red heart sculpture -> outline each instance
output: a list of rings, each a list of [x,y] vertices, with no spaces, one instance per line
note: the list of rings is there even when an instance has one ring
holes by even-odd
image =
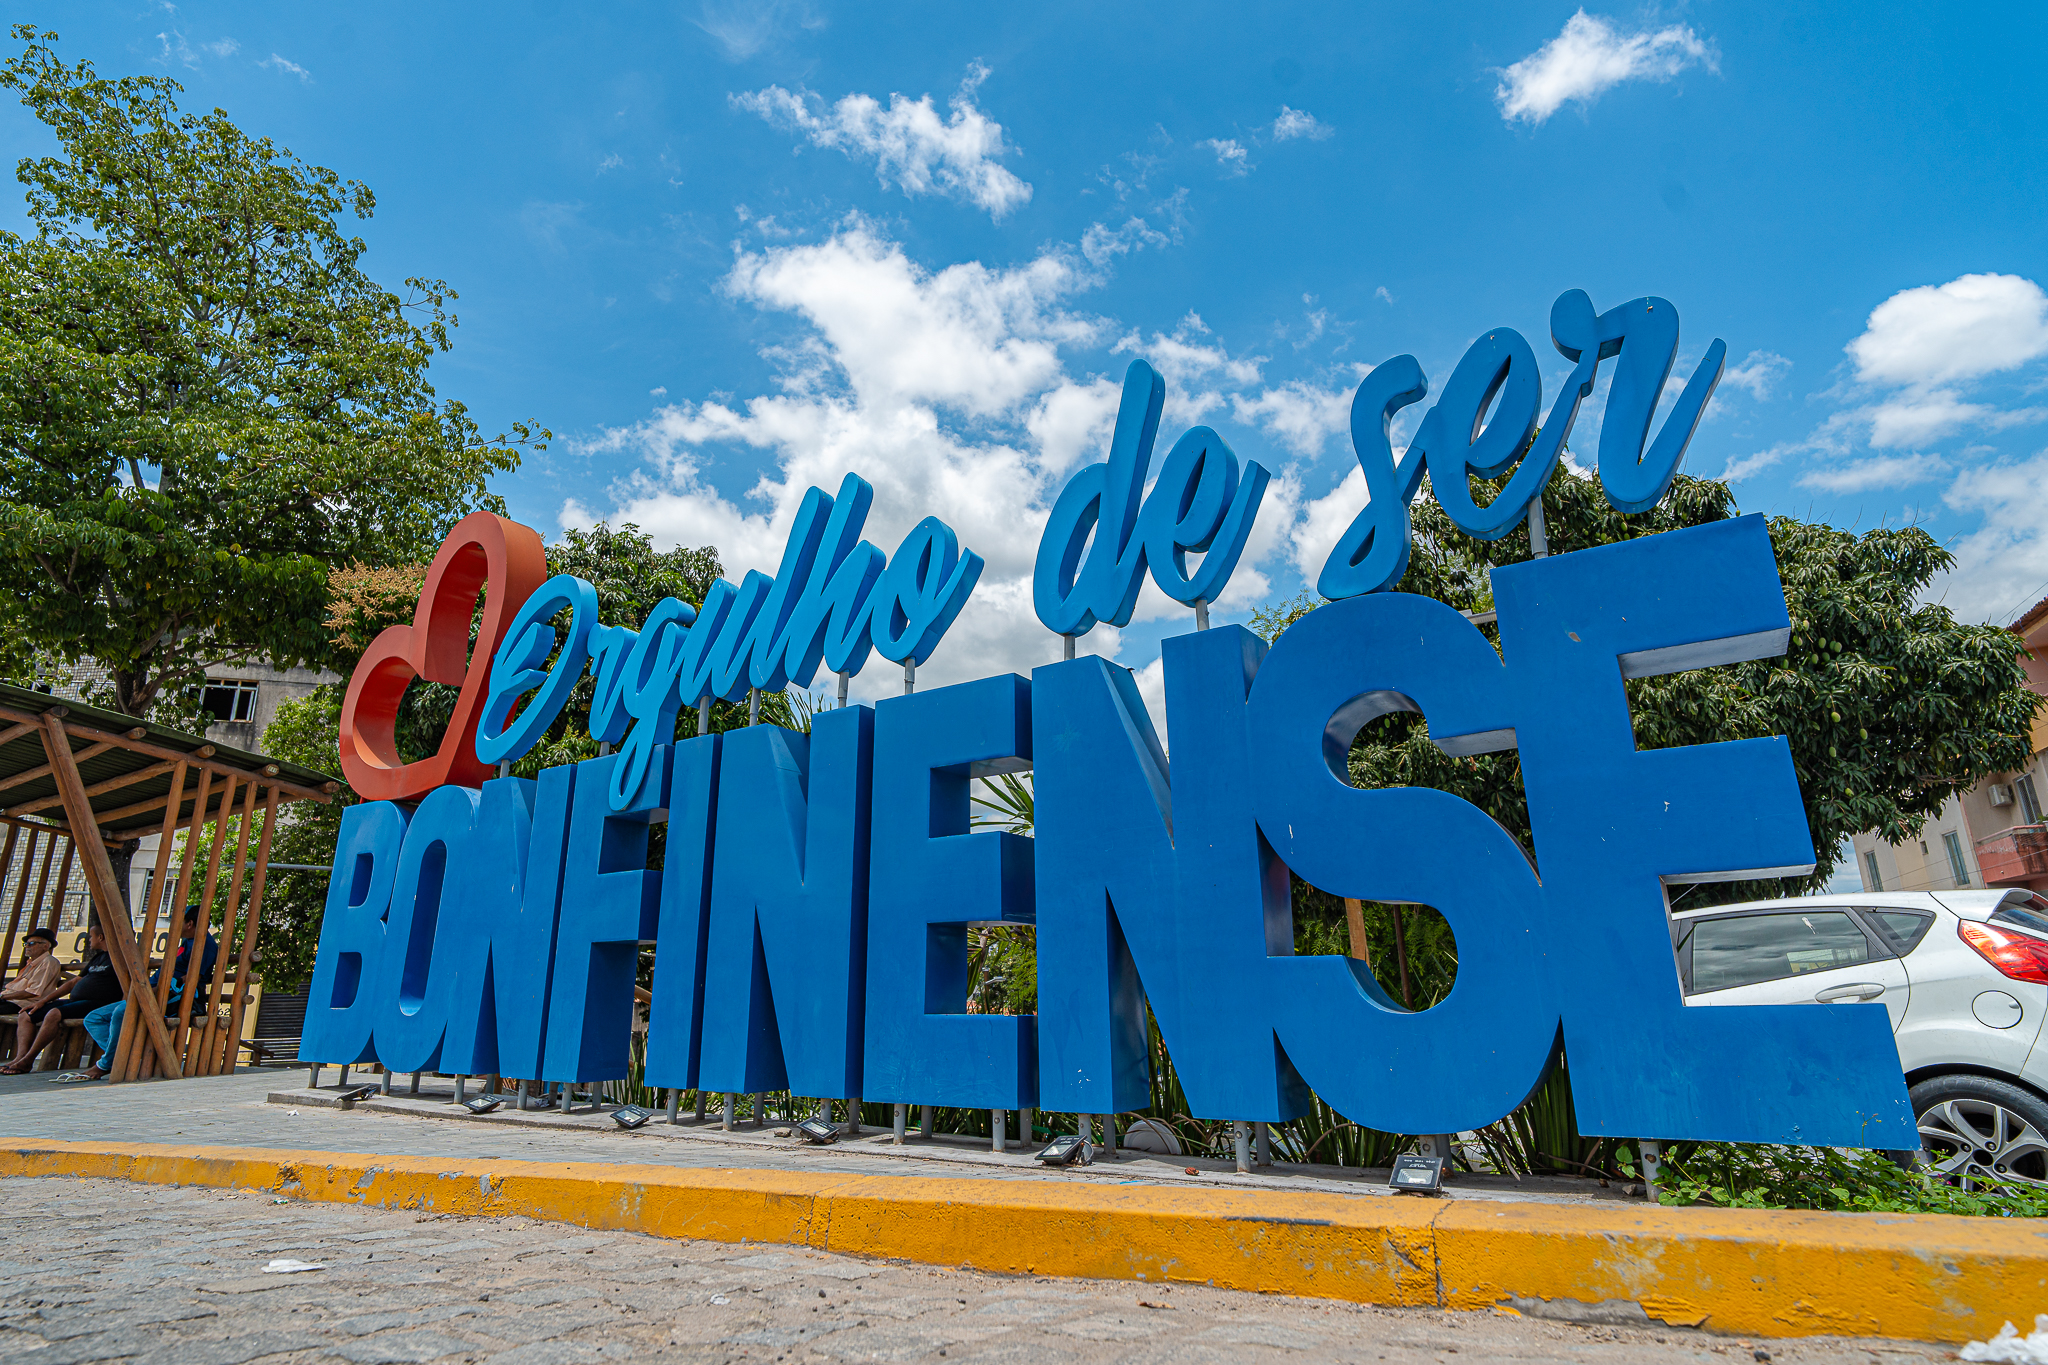
[[[353,672],[340,717],[340,762],[351,787],[363,800],[415,800],[442,785],[479,786],[494,773],[476,758],[474,741],[493,656],[515,612],[548,578],[543,543],[535,530],[488,512],[475,512],[461,520],[444,541],[429,570],[412,624],[389,627],[378,635]],[[431,757],[407,764],[399,758],[394,733],[400,699],[414,677],[463,686],[438,752]],[[488,587],[474,656],[469,651],[469,629],[478,596]]]

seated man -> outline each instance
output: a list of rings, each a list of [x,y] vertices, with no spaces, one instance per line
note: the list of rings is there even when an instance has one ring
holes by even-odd
[[[66,1080],[97,1081],[107,1075],[114,1047],[118,1044],[126,1007],[126,999],[118,999],[83,1016],[83,1026],[102,1052],[97,1063],[83,1072],[61,1078]],[[180,950],[173,966],[167,1002],[174,1017],[183,992],[192,943],[197,932],[200,907],[194,903],[185,909]],[[194,993],[195,1003],[192,1019],[198,1020],[200,1003],[206,1000],[218,956],[218,943],[214,936],[207,933]],[[160,973],[152,973],[151,986],[157,986]]]
[[[32,1005],[48,996],[52,998],[67,981],[63,965],[54,955],[56,936],[54,929],[39,926],[29,930],[24,941],[25,960],[21,971],[0,990],[0,1017],[17,1017],[17,1055],[26,1046],[32,1033],[32,1025],[29,1016]]]
[[[67,995],[60,999],[61,985],[32,1001],[22,1014],[37,1031],[8,1067],[0,1068],[0,1075],[21,1075],[31,1070],[37,1056],[60,1037],[67,1021],[82,1018],[99,1008],[119,1000],[123,993],[101,928],[95,921],[88,936],[89,955]]]

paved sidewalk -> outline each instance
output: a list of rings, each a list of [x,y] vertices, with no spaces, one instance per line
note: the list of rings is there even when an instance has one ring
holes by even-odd
[[[66,1178],[10,1179],[0,1217],[0,1361],[55,1365],[210,1365],[427,1362],[550,1365],[632,1359],[716,1362],[929,1361],[1062,1365],[1066,1362],[1387,1362],[1392,1365],[1504,1362],[1777,1362],[1781,1365],[1900,1365],[1948,1358],[1943,1349],[1889,1341],[1744,1341],[1676,1329],[1570,1325],[1499,1314],[1377,1308],[1214,1289],[987,1274],[794,1250],[576,1231],[527,1219],[438,1216],[281,1199],[265,1194]],[[300,1274],[263,1273],[266,1263],[286,1257],[327,1267]]]
[[[127,1141],[417,1156],[642,1163],[700,1169],[741,1168],[849,1174],[1268,1189],[1391,1198],[1383,1172],[1364,1173],[1325,1166],[1278,1166],[1240,1177],[1228,1162],[1127,1152],[1088,1168],[1045,1168],[1024,1148],[997,1156],[985,1140],[943,1139],[894,1148],[887,1133],[871,1131],[828,1147],[814,1147],[749,1124],[728,1135],[712,1121],[671,1126],[659,1118],[636,1132],[619,1131],[606,1114],[519,1114],[510,1107],[479,1119],[452,1106],[452,1082],[422,1082],[447,1093],[413,1100],[396,1093],[344,1112],[334,1107],[335,1069],[329,1067],[325,1094],[306,1093],[304,1068],[245,1071],[235,1076],[123,1085],[61,1085],[25,1076],[0,1088],[0,1137],[105,1143]],[[1624,1202],[1642,1208],[1646,1202],[1591,1180],[1460,1177],[1451,1186],[1449,1198],[1564,1204]]]

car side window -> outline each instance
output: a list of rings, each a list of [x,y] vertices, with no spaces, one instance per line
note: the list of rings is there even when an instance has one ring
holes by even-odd
[[[1812,910],[1739,915],[1696,921],[1689,938],[1692,993],[1704,993],[1865,963],[1873,957],[1869,939],[1849,914],[1840,910]]]
[[[1934,921],[1934,915],[1930,912],[1891,908],[1873,908],[1864,909],[1865,914],[1877,922],[1902,955],[1911,952],[1925,936]]]

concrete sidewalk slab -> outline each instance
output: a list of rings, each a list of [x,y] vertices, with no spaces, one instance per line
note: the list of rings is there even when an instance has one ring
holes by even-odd
[[[1210,1285],[1386,1305],[1498,1310],[1581,1321],[1658,1323],[1769,1337],[1826,1333],[1948,1341],[1984,1336],[2048,1303],[2048,1229],[2030,1221],[1454,1200],[1365,1199],[1325,1193],[754,1169],[689,1169],[666,1165],[409,1157],[296,1150],[15,1140],[0,1145],[0,1177],[65,1175],[267,1191],[283,1197],[460,1215],[521,1215],[581,1226],[723,1242],[760,1242],[1009,1273]]]

